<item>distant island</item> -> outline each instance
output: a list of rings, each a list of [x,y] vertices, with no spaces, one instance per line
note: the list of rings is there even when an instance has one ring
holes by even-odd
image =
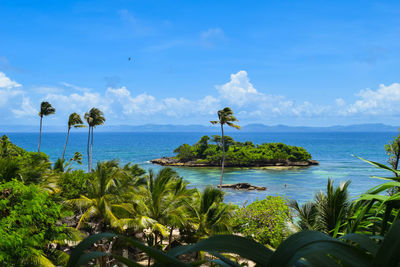
[[[339,125],[322,127],[302,126],[275,125],[255,124],[249,124],[242,126],[241,132],[256,132],[281,133],[285,132],[292,133],[306,132],[305,133],[334,132],[397,132],[400,126],[395,126],[378,123],[371,123],[369,124]],[[143,125],[109,125],[102,127],[97,130],[99,132],[175,132],[185,132],[208,133],[219,132],[219,129],[215,127],[204,125],[185,125],[163,124],[147,124]],[[0,125],[0,133],[13,132],[37,132],[37,125]],[[47,132],[64,132],[65,128],[64,125],[46,125],[45,128]],[[76,131],[86,133],[86,129],[77,129]],[[227,128],[226,131],[231,132],[235,130]]]
[[[251,141],[241,142],[234,141],[231,136],[225,136],[224,139],[226,153],[225,162],[225,167],[248,167],[293,166],[304,167],[318,164],[316,160],[311,160],[311,154],[301,147],[287,145],[282,143],[264,143],[260,145],[254,145]],[[176,157],[164,157],[152,160],[149,162],[156,164],[167,166],[205,167],[216,167],[221,165],[222,155],[222,141],[221,136],[217,135],[210,136],[204,135],[195,145],[183,144],[174,150]],[[209,144],[211,142],[216,144]]]

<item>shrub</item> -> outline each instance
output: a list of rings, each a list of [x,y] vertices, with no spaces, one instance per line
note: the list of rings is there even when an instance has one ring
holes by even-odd
[[[59,225],[58,221],[61,219],[61,206],[52,201],[48,193],[41,191],[36,185],[25,185],[21,182],[15,181],[11,181],[0,185],[0,266],[30,266],[34,263],[43,262],[46,257],[44,251],[52,241],[63,238],[64,227]]]
[[[88,187],[87,183],[90,178],[91,174],[90,173],[86,173],[82,170],[75,170],[75,171],[63,173],[61,174],[59,180],[58,178],[57,184],[60,189],[60,196],[65,199],[73,199],[78,198],[82,195],[85,195],[88,191]]]
[[[245,207],[241,208],[238,212],[235,223],[235,230],[247,237],[253,238],[254,240],[263,244],[267,244],[276,247],[288,236],[290,231],[288,227],[288,224],[291,220],[290,210],[288,205],[286,199],[279,196],[267,196],[265,199],[256,201]]]

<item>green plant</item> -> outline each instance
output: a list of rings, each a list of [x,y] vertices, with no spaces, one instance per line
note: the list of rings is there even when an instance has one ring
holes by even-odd
[[[50,243],[55,243],[55,240],[60,240],[67,239],[66,228],[58,223],[62,216],[61,210],[61,206],[52,201],[49,194],[40,190],[37,186],[33,185],[28,186],[18,181],[11,181],[0,185],[0,265],[5,266],[52,266],[52,261],[57,259],[50,257],[61,253],[56,251],[50,246]]]
[[[347,221],[348,217],[350,217],[352,213],[350,206],[351,204],[349,198],[347,189],[350,184],[350,181],[340,183],[340,185],[336,187],[333,186],[334,180],[328,179],[326,190],[326,192],[320,192],[315,194],[315,201],[308,203],[306,203],[301,206],[295,201],[290,202],[290,206],[296,210],[299,216],[298,227],[299,229],[316,230],[320,231],[335,237],[344,230],[344,225]]]
[[[290,234],[289,224],[291,220],[290,210],[286,200],[279,196],[267,196],[265,199],[256,201],[243,208],[239,209],[235,217],[235,230],[247,237],[252,238],[256,241],[262,244],[267,244],[276,247]]]
[[[68,120],[68,127],[66,141],[65,145],[63,150],[62,159],[64,159],[66,149],[69,137],[69,134],[72,127],[77,128],[81,128],[85,127],[81,118],[79,114],[75,113],[71,113]]]
[[[218,121],[210,121],[211,124],[219,124],[221,128],[221,137],[222,141],[221,145],[223,153],[222,155],[221,170],[220,187],[222,187],[224,169],[225,153],[225,146],[224,129],[223,127],[225,124],[233,128],[240,130],[242,128],[238,125],[237,125],[233,123],[238,121],[236,117],[233,115],[233,111],[228,107],[226,107],[223,109],[218,111],[217,113],[218,117]]]
[[[40,153],[41,138],[42,126],[42,121],[44,116],[47,116],[55,113],[56,110],[55,109],[49,102],[43,101],[40,106],[40,110],[38,114],[40,117],[40,129],[39,138],[38,149],[38,153]]]
[[[316,231],[304,231],[294,234],[284,241],[277,249],[273,251],[254,241],[246,238],[232,235],[217,235],[200,241],[195,244],[177,247],[166,253],[144,245],[139,241],[119,236],[131,245],[138,248],[155,260],[157,266],[193,266],[188,262],[184,262],[176,258],[181,255],[201,251],[207,252],[214,257],[209,259],[210,263],[222,266],[238,266],[240,265],[220,253],[234,253],[245,259],[255,262],[259,266],[377,266],[397,266],[400,262],[400,222],[396,222],[385,237],[370,236],[361,234],[352,234],[336,239]],[[67,266],[80,266],[86,264],[92,259],[106,255],[115,258],[122,263],[132,266],[142,266],[133,261],[111,253],[91,251],[86,254],[85,251],[90,248],[92,244],[104,238],[118,237],[116,234],[104,233],[88,237],[73,250]]]

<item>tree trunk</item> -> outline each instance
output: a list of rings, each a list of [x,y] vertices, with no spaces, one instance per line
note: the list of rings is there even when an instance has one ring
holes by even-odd
[[[65,144],[62,156],[63,161],[64,159],[64,157],[68,141],[69,138],[70,128],[69,126],[67,133],[66,143]]]
[[[38,151],[38,155],[40,152],[41,139],[42,125],[42,120],[43,116],[40,116],[40,131],[39,136]]]
[[[171,249],[172,238],[174,227],[171,227],[169,237],[168,244],[168,248]]]
[[[218,187],[222,188],[223,177],[224,169],[225,152],[224,134],[223,128],[223,124],[221,124],[222,140],[221,139],[222,144],[222,148],[223,154],[221,166],[221,173],[220,186]]]
[[[95,127],[92,127],[91,138],[91,150],[90,155],[91,153],[90,157],[90,161],[91,171],[93,168],[93,128]]]
[[[87,154],[88,168],[88,172],[90,172],[90,155],[89,151],[90,137],[90,132],[91,134],[90,129],[91,127],[89,126],[88,138],[87,149]]]

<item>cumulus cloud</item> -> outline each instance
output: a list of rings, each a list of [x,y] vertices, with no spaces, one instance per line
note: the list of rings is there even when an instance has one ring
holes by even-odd
[[[369,89],[362,90],[356,95],[359,99],[342,110],[342,114],[347,115],[361,114],[378,115],[390,115],[399,114],[400,110],[400,83],[394,83],[386,87],[382,83],[376,91]]]
[[[29,117],[36,116],[38,113],[38,111],[33,107],[31,102],[29,98],[27,97],[23,97],[22,102],[20,109],[11,109],[12,113],[18,118],[23,117]]]
[[[221,101],[229,105],[236,106],[242,114],[246,114],[249,116],[256,116],[260,117],[265,116],[310,116],[320,114],[326,110],[326,107],[315,105],[307,101],[298,103],[291,100],[286,99],[286,97],[281,95],[275,95],[262,93],[257,90],[250,81],[247,72],[242,70],[234,74],[231,74],[230,81],[222,85],[216,87],[220,95]]]
[[[72,112],[84,113],[93,107],[97,107],[104,111],[107,118],[116,123],[138,122],[143,123],[158,117],[160,122],[166,121],[183,122],[200,119],[204,120],[215,117],[217,110],[227,106],[231,107],[240,119],[264,122],[268,119],[275,118],[290,118],[337,117],[358,117],[363,115],[372,116],[390,116],[400,114],[400,84],[396,83],[386,86],[381,84],[376,90],[368,89],[362,90],[355,95],[356,99],[352,102],[341,98],[334,99],[331,104],[322,105],[308,101],[298,101],[290,99],[283,95],[271,94],[264,87],[261,91],[251,82],[247,72],[242,70],[232,74],[225,84],[215,86],[216,90],[214,95],[210,95],[197,99],[191,99],[179,97],[158,98],[146,92],[137,92],[126,87],[110,87],[104,92],[94,92],[89,89],[63,82],[64,90],[55,90],[59,87],[43,87],[33,88],[30,92],[22,90],[22,85],[8,78],[5,74],[0,72],[0,112],[8,112],[18,119],[37,115],[36,109],[42,100],[48,100],[56,109],[60,121],[64,119]],[[75,92],[67,93],[67,87]]]
[[[14,81],[13,81],[2,72],[0,72],[0,107],[4,106],[16,97],[21,97],[24,93],[20,88],[22,85]]]
[[[4,88],[9,89],[17,87],[21,87],[22,85],[14,81],[13,81],[4,74],[6,73],[0,72],[0,88]]]

